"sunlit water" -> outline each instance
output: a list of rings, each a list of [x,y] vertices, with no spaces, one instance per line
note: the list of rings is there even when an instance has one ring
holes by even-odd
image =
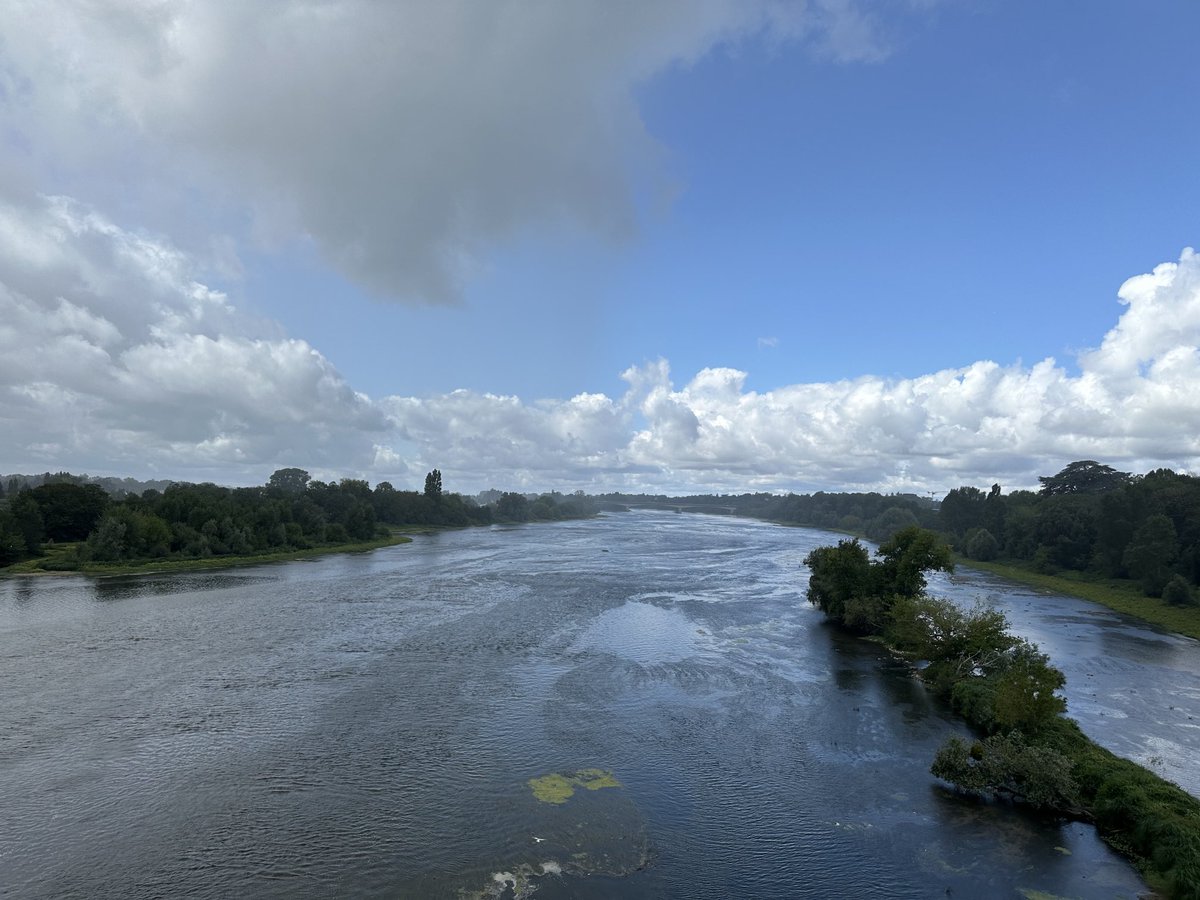
[[[534,888],[539,898],[1021,897],[1022,891],[1083,898],[1135,897],[1144,885],[1085,825],[1045,823],[1005,807],[963,800],[937,784],[927,771],[937,745],[963,728],[936,706],[909,674],[874,647],[834,633],[804,601],[803,556],[833,535],[720,517],[632,513],[579,523],[447,532],[370,554],[211,573],[97,580],[72,577],[0,580],[0,676],[5,718],[0,733],[0,893],[14,897],[412,897],[508,896]],[[947,590],[995,595],[1069,673],[1075,704],[1129,755],[1161,757],[1169,774],[1194,784],[1186,754],[1194,752],[1197,649],[1071,602],[1066,606],[969,574]],[[560,806],[536,800],[528,779],[587,768],[610,770],[622,786],[579,791]],[[1139,718],[1127,692],[1178,698],[1180,715]]]

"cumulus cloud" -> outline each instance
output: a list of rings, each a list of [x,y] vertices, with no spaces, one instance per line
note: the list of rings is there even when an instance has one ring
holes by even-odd
[[[627,392],[617,399],[587,394],[569,401],[525,404],[514,398],[464,392],[421,400],[391,398],[383,403],[420,458],[434,464],[442,453],[470,479],[486,481],[510,470],[532,485],[601,486],[651,491],[836,490],[924,490],[1000,481],[1009,487],[1036,487],[1036,478],[1078,458],[1095,458],[1139,472],[1162,466],[1189,471],[1200,462],[1200,258],[1189,249],[1176,261],[1125,282],[1118,296],[1127,309],[1097,349],[1080,354],[1076,376],[1049,358],[1029,367],[981,361],[915,378],[891,380],[870,376],[836,382],[792,385],[761,393],[745,389],[746,372],[723,368],[704,369],[679,388],[673,384],[665,360],[626,370]]]
[[[256,334],[255,323],[239,315],[224,295],[195,280],[194,262],[166,242],[124,230],[92,210],[62,197],[0,202],[0,458],[13,467],[83,467],[118,472],[204,473],[225,478],[283,457],[318,465],[364,465],[374,457],[372,436],[388,427],[384,414],[365,397],[353,391],[326,359],[304,341]]]
[[[410,486],[435,465],[457,490],[503,487],[657,491],[830,490],[942,490],[965,483],[1029,486],[1073,459],[1094,458],[1140,472],[1162,465],[1187,471],[1200,461],[1200,260],[1193,250],[1125,283],[1117,294],[1125,310],[1097,348],[1079,354],[1077,375],[1050,358],[1028,367],[984,360],[910,379],[861,378],[750,391],[745,371],[707,367],[677,386],[665,359],[634,366],[621,373],[627,387],[619,396],[591,393],[535,401],[463,390],[427,397],[369,398],[354,390],[319,351],[304,341],[280,336],[278,326],[243,317],[225,295],[198,281],[196,261],[161,239],[124,229],[93,210],[63,197],[0,200],[0,459],[15,469],[67,469],[259,483],[278,465],[303,465],[323,475],[358,475]]]
[[[7,118],[6,160],[57,183],[52,188],[111,209],[110,201],[149,207],[177,206],[171,230],[185,231],[198,214],[197,198],[216,191],[235,216],[248,207],[259,235],[271,239],[310,238],[327,261],[379,295],[437,303],[454,299],[490,248],[536,224],[567,222],[618,240],[635,229],[634,181],[654,182],[659,152],[636,110],[635,88],[653,75],[750,35],[807,43],[821,54],[843,60],[876,60],[886,53],[878,13],[866,13],[855,0],[821,0],[792,4],[758,0],[644,0],[620,4],[453,0],[430,3],[379,3],[372,0],[272,0],[241,2],[19,0],[6,5],[0,48],[0,106]]]

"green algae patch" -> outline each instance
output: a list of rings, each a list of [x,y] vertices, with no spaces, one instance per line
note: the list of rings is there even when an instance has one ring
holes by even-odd
[[[542,802],[556,804],[565,803],[574,793],[574,787],[568,778],[559,774],[550,774],[542,777],[530,779],[529,784],[536,799]]]
[[[566,803],[574,794],[576,789],[581,788],[593,791],[608,787],[621,787],[620,783],[610,771],[599,769],[583,769],[570,774],[553,773],[530,779],[528,783],[535,798],[541,802],[558,805]]]
[[[1020,888],[1018,892],[1027,900],[1070,900],[1066,898],[1054,894],[1034,889]]]

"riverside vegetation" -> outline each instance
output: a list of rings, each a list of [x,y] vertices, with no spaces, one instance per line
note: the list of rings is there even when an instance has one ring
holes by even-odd
[[[950,490],[938,503],[932,495],[860,493],[701,495],[678,498],[657,496],[607,495],[597,499],[629,505],[661,505],[686,510],[732,513],[781,523],[839,530],[881,543],[903,528],[917,525],[937,532],[959,557],[996,573],[1057,592],[1076,595],[1171,630],[1200,639],[1200,607],[1197,603],[1197,587],[1200,583],[1200,477],[1159,469],[1137,476],[1091,460],[1071,462],[1056,474],[1039,478],[1041,490],[1004,492],[998,483],[986,490],[967,485]]]
[[[953,569],[951,550],[933,532],[910,525],[881,545],[875,560],[856,538],[814,550],[804,559],[811,572],[807,596],[833,623],[857,635],[881,641],[914,663],[933,692],[960,714],[979,736],[972,742],[952,736],[936,754],[931,772],[967,792],[1028,805],[1054,815],[1093,822],[1107,842],[1133,860],[1152,886],[1173,898],[1200,899],[1200,801],[1151,772],[1092,743],[1065,714],[1066,703],[1056,692],[1065,685],[1065,678],[1032,643],[1009,634],[1003,613],[982,605],[968,611],[926,594],[926,572]]]
[[[302,468],[278,469],[264,487],[229,488],[211,484],[176,483],[114,498],[102,487],[66,473],[39,477],[36,487],[10,480],[7,491],[0,487],[0,569],[11,572],[80,571],[101,573],[198,567],[291,558],[317,553],[367,550],[408,540],[397,532],[406,529],[565,519],[593,514],[590,502],[580,495],[566,496],[553,492],[531,499],[520,493],[492,491],[486,504],[443,490],[442,473],[436,469],[427,474],[423,492],[398,490],[386,481],[372,489],[365,480],[315,481]]]

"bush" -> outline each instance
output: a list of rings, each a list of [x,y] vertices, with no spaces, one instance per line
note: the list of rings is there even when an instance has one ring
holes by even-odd
[[[999,554],[999,543],[988,529],[981,528],[972,532],[966,540],[966,554],[971,560],[986,561],[994,560]]]
[[[1195,600],[1193,590],[1185,578],[1180,575],[1175,575],[1166,585],[1162,593],[1162,600],[1173,605],[1184,606],[1193,604]]]
[[[934,775],[970,793],[1004,797],[1040,808],[1064,811],[1072,810],[1078,803],[1079,789],[1071,773],[1072,763],[1069,758],[1050,748],[1028,744],[1018,731],[1005,735],[995,735],[969,746],[959,738],[951,738],[938,752],[930,771]]]

